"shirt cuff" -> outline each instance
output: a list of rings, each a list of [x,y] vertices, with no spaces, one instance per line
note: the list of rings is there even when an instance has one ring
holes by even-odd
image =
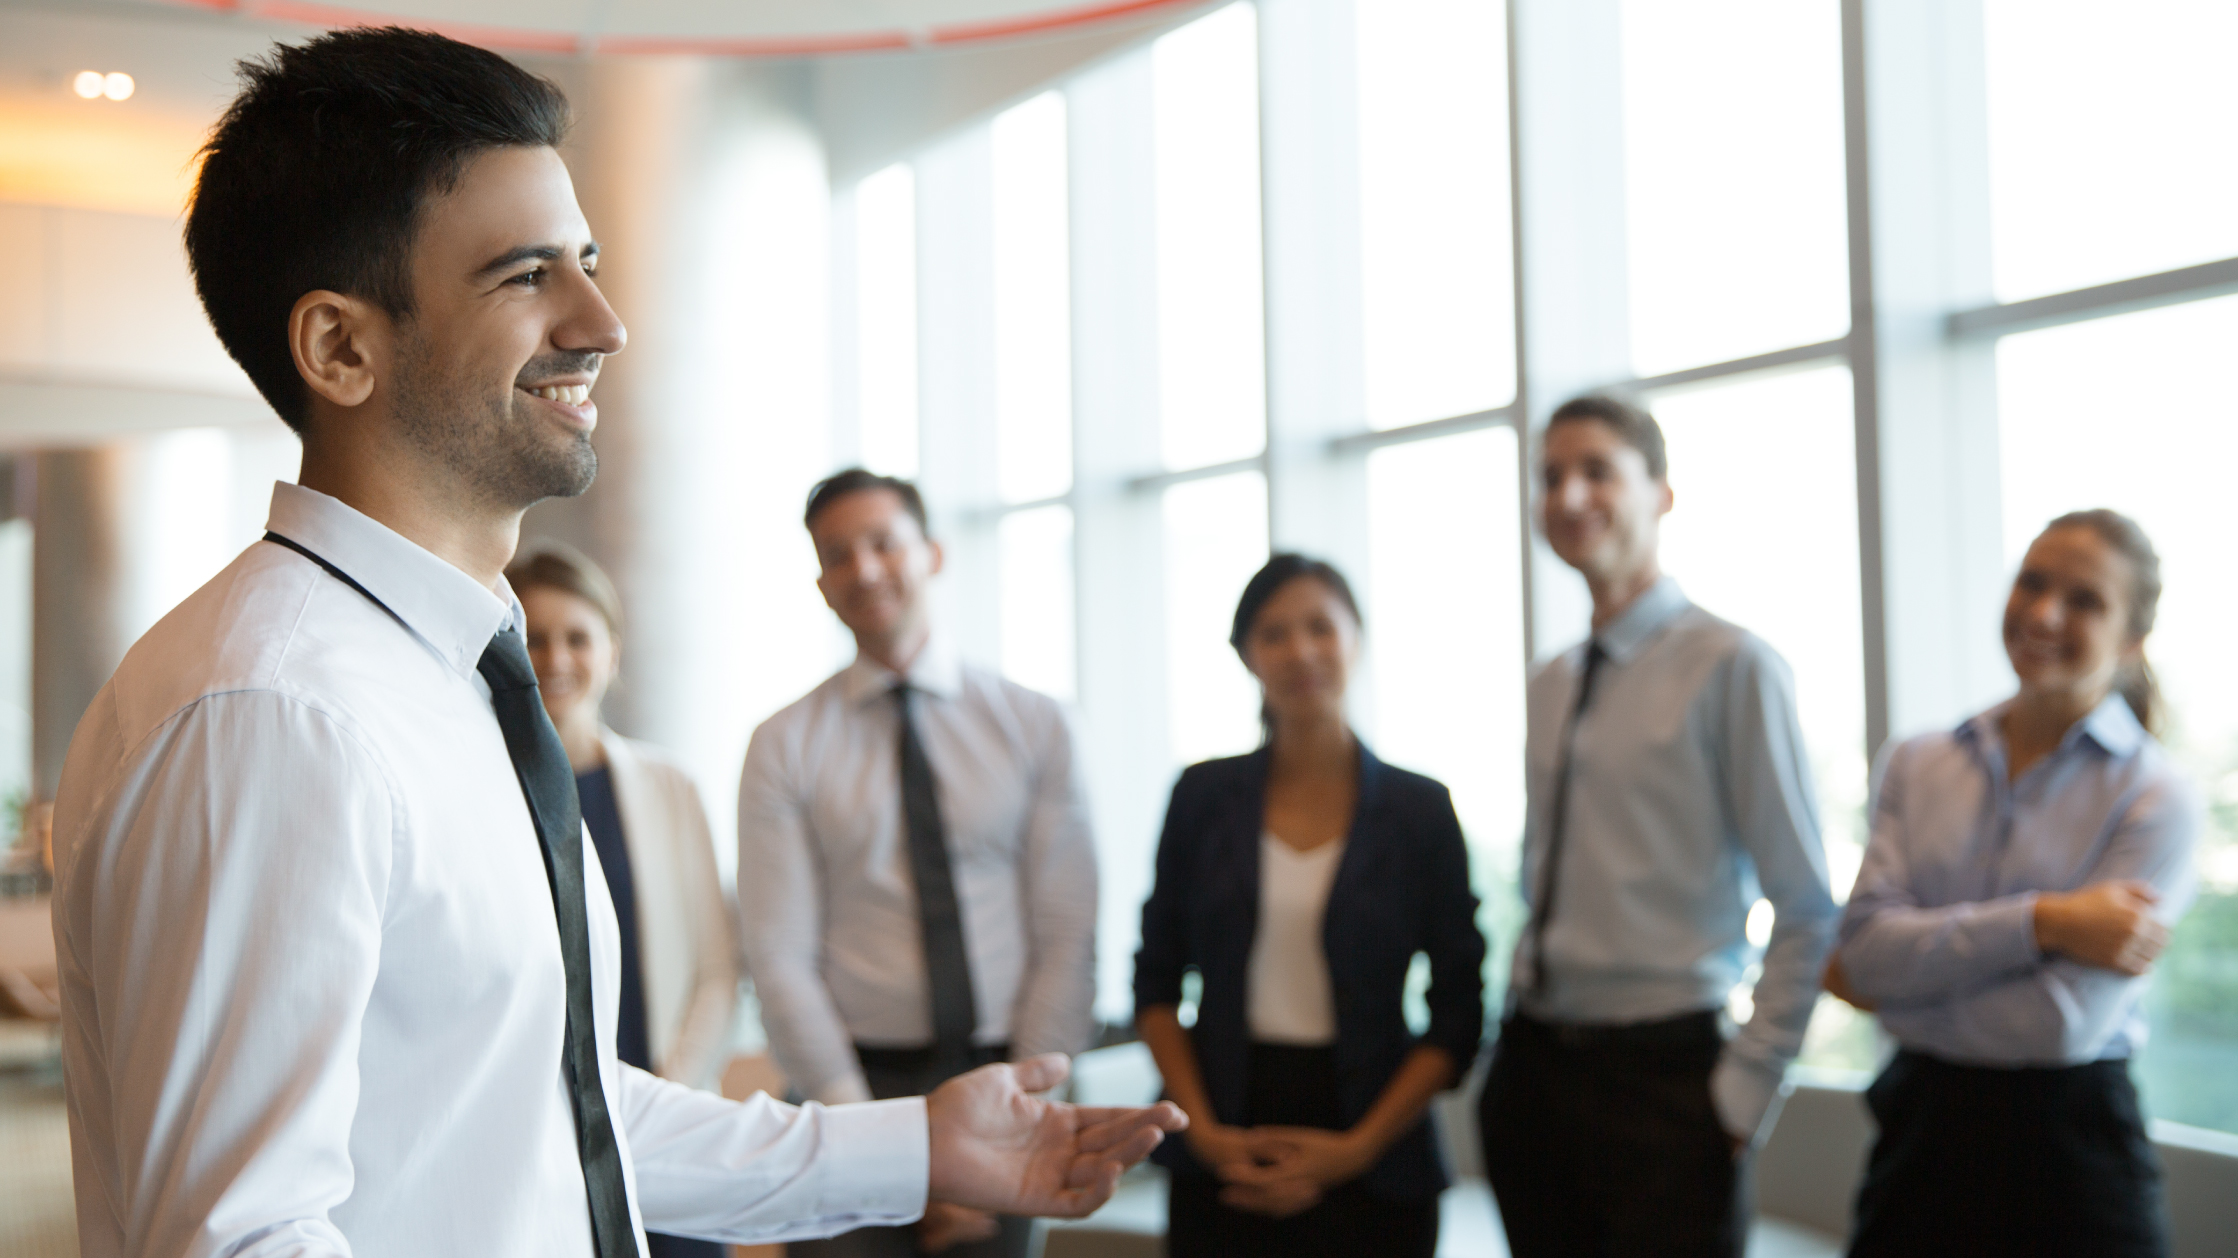
[[[1741,1139],[1751,1148],[1758,1146],[1769,1133],[1785,1091],[1784,1071],[1774,1071],[1740,1056],[1728,1049],[1720,1057],[1710,1079],[1711,1098],[1718,1121],[1728,1135]]]
[[[823,1149],[818,1160],[824,1171],[818,1214],[826,1218],[862,1218],[889,1224],[921,1218],[927,1199],[929,1179],[929,1125],[924,1097],[911,1097],[823,1108],[821,1126]]]

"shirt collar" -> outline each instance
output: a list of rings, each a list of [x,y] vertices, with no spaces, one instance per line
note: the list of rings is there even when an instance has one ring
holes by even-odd
[[[358,582],[455,669],[470,679],[492,638],[504,627],[523,628],[524,622],[518,601],[502,579],[494,593],[457,567],[333,497],[290,483],[276,482],[266,527],[315,553]]]
[[[1604,653],[1613,663],[1626,663],[1652,637],[1691,605],[1674,578],[1665,575],[1635,599],[1633,603],[1594,636]]]
[[[2118,691],[2108,695],[2095,709],[2069,728],[2055,754],[2067,752],[2087,738],[2108,755],[2119,758],[2135,754],[2149,735]],[[1994,746],[2003,754],[2002,718],[2012,708],[2013,700],[2007,700],[1963,722],[1956,732],[1958,737],[1982,747]]]
[[[897,674],[861,652],[842,674],[844,693],[849,702],[857,704],[889,693],[904,679],[915,690],[944,698],[953,698],[961,692],[962,666],[960,657],[944,636],[935,629],[905,674]]]

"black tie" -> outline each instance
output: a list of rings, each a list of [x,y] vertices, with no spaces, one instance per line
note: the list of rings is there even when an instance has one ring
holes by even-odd
[[[935,791],[935,780],[913,722],[911,688],[905,683],[895,688],[899,719],[899,761],[903,805],[929,985],[937,1073],[944,1079],[971,1067],[971,1041],[977,1022],[975,998],[950,856]]]
[[[629,1212],[620,1154],[605,1101],[596,1046],[579,804],[573,773],[559,738],[542,705],[536,680],[520,634],[509,625],[494,637],[476,666],[491,688],[493,706],[537,832],[554,901],[566,977],[567,1003],[563,1064],[574,1113],[597,1258],[637,1258],[638,1251]]]
[[[1547,841],[1542,857],[1538,891],[1532,901],[1532,912],[1526,932],[1531,942],[1525,992],[1536,996],[1545,990],[1546,976],[1544,949],[1546,930],[1552,914],[1564,836],[1574,748],[1578,725],[1590,698],[1598,669],[1607,658],[1597,639],[1589,642],[1576,697],[1569,720],[1563,732],[1552,795],[1548,808]]]

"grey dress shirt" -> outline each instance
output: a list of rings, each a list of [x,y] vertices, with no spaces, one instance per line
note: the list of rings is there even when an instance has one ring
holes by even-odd
[[[828,1102],[868,1100],[870,1093],[852,1046],[921,1047],[933,1041],[928,981],[899,782],[897,677],[876,662],[860,658],[755,730],[740,785],[738,894],[747,959],[776,1061],[805,1096]],[[1009,1043],[1016,1058],[1089,1046],[1098,873],[1068,721],[1057,701],[961,661],[937,634],[909,670],[919,734],[935,778],[978,1007],[975,1044]]]
[[[2117,694],[2069,729],[2058,748],[2013,782],[2000,722],[2009,704],[1990,709],[1950,731],[1909,739],[1886,754],[1875,793],[1871,840],[1841,928],[1843,967],[1859,996],[1877,1003],[1880,1022],[1903,1046],[1962,1063],[2001,1066],[2061,1066],[2129,1056],[2145,1039],[2138,1004],[2147,981],[2039,952],[2033,933],[2037,895],[2118,879],[2144,880],[2158,891],[2157,915],[2172,924],[2186,909],[2196,886],[2191,856],[2202,817],[2198,795]]]
[[[1792,680],[1784,661],[1764,641],[1696,607],[1667,576],[1597,634],[1606,656],[1575,732],[1558,890],[1545,939],[1544,990],[1521,1001],[1525,1012],[1552,1021],[1599,1024],[1639,1022],[1724,1006],[1753,956],[1744,922],[1758,895],[1771,900],[1776,919],[1754,992],[1754,1015],[1729,1044],[1711,1080],[1720,1120],[1735,1135],[1756,1138],[1784,1084],[1785,1069],[1799,1051],[1838,914],[1830,894],[1806,752],[1795,713]],[[1521,886],[1527,899],[1541,885],[1547,811],[1586,653],[1583,643],[1548,662],[1529,683],[1527,749],[1528,806]],[[1521,992],[1531,961],[1531,940],[1518,943],[1511,991]]]

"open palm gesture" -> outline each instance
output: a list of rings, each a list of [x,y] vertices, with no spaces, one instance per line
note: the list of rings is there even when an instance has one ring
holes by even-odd
[[[1061,1084],[1069,1074],[1069,1061],[1061,1054],[1047,1054],[1019,1063],[986,1066],[946,1082],[926,1098],[930,1137],[930,1198],[937,1201],[1018,1216],[1083,1217],[1109,1200],[1124,1169],[1150,1154],[1166,1133],[1182,1131],[1188,1122],[1179,1109],[1166,1101],[1147,1107],[1085,1107],[1047,1100],[1037,1095]]]

